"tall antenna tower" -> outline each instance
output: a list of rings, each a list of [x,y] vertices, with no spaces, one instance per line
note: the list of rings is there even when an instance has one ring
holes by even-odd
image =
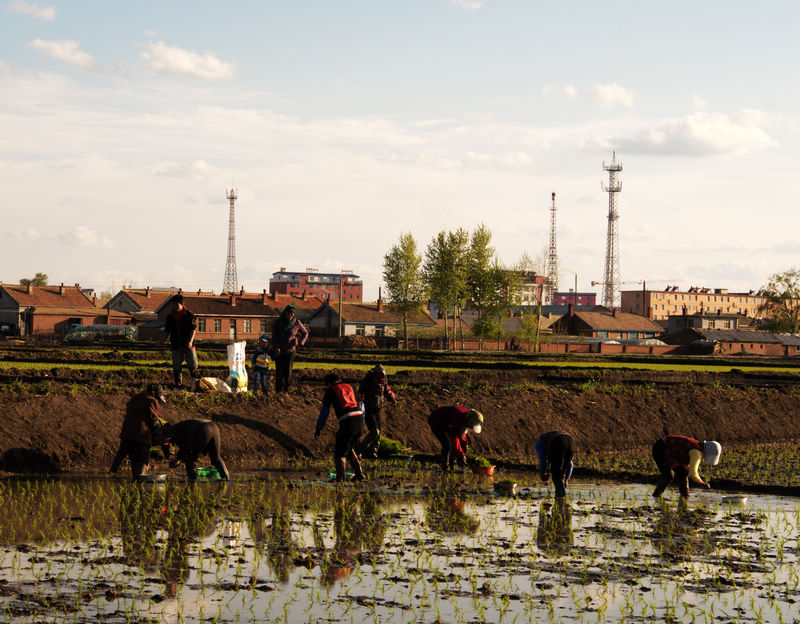
[[[229,212],[229,224],[227,254],[224,279],[223,292],[233,292],[237,290],[238,286],[238,279],[236,265],[235,240],[235,201],[237,197],[236,189],[232,188],[226,192],[226,196],[230,203]]]
[[[607,238],[603,288],[602,305],[609,308],[618,307],[618,291],[620,283],[620,265],[618,225],[619,215],[617,209],[617,195],[622,189],[622,185],[618,178],[619,172],[623,169],[622,164],[617,162],[614,150],[611,163],[607,165],[603,161],[603,169],[609,173],[609,184],[600,186],[609,194],[609,204]]]
[[[545,303],[551,305],[555,298],[555,294],[558,290],[558,263],[557,248],[556,225],[556,215],[557,211],[556,202],[556,193],[552,191],[552,204],[550,210],[550,232],[545,284]]]

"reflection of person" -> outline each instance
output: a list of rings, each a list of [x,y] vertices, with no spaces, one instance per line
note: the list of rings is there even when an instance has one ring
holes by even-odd
[[[263,334],[259,339],[258,344],[255,350],[251,363],[253,370],[253,387],[254,393],[260,389],[266,395],[268,392],[268,387],[270,371],[270,363],[271,359],[269,344],[269,335]]]
[[[656,497],[660,496],[670,483],[677,477],[681,497],[689,497],[689,480],[710,489],[710,484],[702,480],[698,473],[698,469],[701,459],[711,466],[718,464],[721,452],[721,445],[715,441],[705,441],[701,443],[695,439],[683,436],[673,435],[666,435],[655,442],[652,451],[653,458],[662,476],[652,495]]]
[[[172,310],[165,320],[165,332],[171,343],[173,375],[175,387],[181,387],[181,373],[184,360],[185,361],[192,377],[198,377],[198,361],[193,341],[195,337],[197,326],[195,315],[183,306],[184,299],[182,295],[178,294],[173,296],[171,300]]]
[[[478,518],[467,513],[465,501],[453,496],[433,496],[430,500],[429,507],[426,514],[427,523],[432,530],[447,534],[457,533],[467,535],[472,535],[478,530],[480,523]]]
[[[170,493],[165,511],[169,517],[166,523],[169,531],[164,549],[164,561],[161,574],[165,581],[165,594],[170,597],[176,597],[177,587],[186,582],[190,568],[189,559],[189,545],[193,542],[211,535],[216,529],[219,516],[220,500],[227,491],[227,484],[220,484],[210,491],[206,489],[201,490],[184,484],[178,484]]]
[[[388,383],[384,367],[379,363],[366,375],[359,385],[358,392],[363,401],[365,412],[365,424],[369,432],[359,446],[359,453],[362,457],[375,458],[380,444],[382,423],[381,418],[382,409],[386,400],[390,401],[393,405],[397,405],[397,400],[394,393]]]
[[[290,304],[285,307],[278,318],[274,322],[272,330],[272,344],[276,359],[275,386],[277,392],[288,391],[291,379],[293,365],[296,349],[305,343],[309,335],[308,331],[299,319],[295,318],[295,307]]]
[[[574,455],[574,441],[569,434],[558,431],[551,431],[542,435],[537,441],[535,447],[539,460],[539,470],[542,481],[547,481],[552,473],[552,480],[554,484],[556,497],[564,497],[566,493],[566,488],[571,477],[574,465],[572,460]]]
[[[456,460],[461,467],[466,467],[466,449],[469,442],[466,431],[471,429],[474,433],[480,433],[484,418],[480,412],[459,405],[441,406],[428,416],[428,423],[433,433],[441,445],[440,463],[444,471],[453,468]]]
[[[325,384],[327,388],[323,396],[322,405],[316,425],[314,436],[318,440],[327,419],[332,406],[339,423],[339,428],[335,437],[334,459],[337,482],[345,481],[346,465],[348,460],[354,472],[354,480],[362,481],[366,478],[355,450],[364,428],[364,420],[363,413],[356,399],[355,392],[351,385],[342,382],[336,373],[329,373],[325,378]]]
[[[126,456],[130,459],[133,480],[141,480],[149,464],[150,447],[158,442],[156,434],[161,422],[159,418],[159,403],[167,403],[160,384],[149,384],[147,389],[131,398],[126,405],[126,411],[120,434],[120,445],[110,468],[110,472],[116,473]]]
[[[541,504],[539,512],[539,524],[536,538],[538,547],[543,550],[559,545],[570,546],[574,544],[574,534],[571,524],[571,507],[566,498],[558,498],[550,510],[550,503]]]
[[[159,552],[156,545],[157,539],[157,531],[164,525],[161,497],[143,488],[137,487],[121,492],[118,516],[121,542],[127,563],[145,568],[157,565],[159,557]]]
[[[188,478],[193,481],[197,479],[196,462],[201,454],[207,455],[212,463],[224,480],[229,480],[230,476],[225,464],[220,455],[220,434],[217,426],[213,421],[198,419],[189,419],[165,427],[165,434],[168,438],[171,445],[178,447],[176,455],[170,462],[170,466],[174,467],[180,461],[185,463]]]

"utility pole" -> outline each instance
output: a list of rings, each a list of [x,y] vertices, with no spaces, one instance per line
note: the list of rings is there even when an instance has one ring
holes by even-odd
[[[618,293],[620,278],[620,266],[618,220],[619,216],[617,208],[617,195],[622,189],[622,184],[618,180],[618,174],[623,169],[622,164],[616,161],[615,152],[612,152],[612,160],[610,164],[603,163],[603,169],[609,173],[609,183],[600,187],[609,194],[608,224],[603,287],[603,294],[602,305],[610,309],[618,306]]]
[[[340,269],[339,280],[339,292],[338,299],[339,297],[338,307],[338,335],[337,346],[341,346],[343,325],[342,313],[343,311],[342,305],[343,293],[343,273]]]

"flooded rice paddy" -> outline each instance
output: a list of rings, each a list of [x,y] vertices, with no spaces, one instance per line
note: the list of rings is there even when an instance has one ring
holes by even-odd
[[[321,477],[303,478],[279,474],[251,476],[228,484],[206,483],[193,486],[179,480],[140,486],[112,479],[0,480],[0,606],[5,622],[398,622],[794,622],[800,619],[799,500],[749,495],[746,503],[723,503],[724,492],[694,492],[687,506],[673,490],[661,502],[649,498],[650,486],[573,481],[565,500],[554,500],[551,491],[529,475],[514,475],[519,486],[515,497],[497,495],[488,477],[393,470],[374,475],[368,484],[334,486]]]

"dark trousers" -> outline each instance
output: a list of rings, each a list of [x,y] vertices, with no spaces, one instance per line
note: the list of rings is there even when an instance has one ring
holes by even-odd
[[[382,427],[381,420],[381,408],[366,408],[365,419],[365,423],[368,433],[359,446],[359,453],[364,457],[368,457],[375,458],[379,449],[381,436],[380,433]]]
[[[653,444],[652,454],[655,462],[661,474],[661,478],[658,483],[653,493],[653,496],[660,496],[675,478],[677,478],[681,496],[688,497],[689,493],[688,470],[682,466],[678,466],[673,469],[666,466],[664,459],[665,455],[665,444],[663,439],[659,439]]]
[[[554,484],[556,497],[563,497],[566,495],[565,478],[568,473],[574,454],[574,442],[571,436],[567,434],[560,434],[553,437],[547,449],[547,458],[551,468],[552,479]]]
[[[120,438],[120,446],[113,460],[109,472],[116,473],[126,457],[130,459],[132,474],[134,481],[140,480],[149,461],[150,444],[124,438]]]
[[[464,456],[459,456],[453,451],[452,446],[448,432],[444,431],[444,430],[432,429],[432,432],[440,443],[441,447],[440,458],[440,464],[444,470],[455,467],[454,466],[456,459],[458,459],[459,465],[463,467],[466,466],[466,460]]]
[[[200,455],[207,455],[211,463],[218,471],[223,479],[229,480],[229,474],[227,468],[220,455],[220,434],[217,425],[208,421],[194,431],[190,440],[177,454],[177,459],[185,462],[187,477],[192,481],[197,479],[196,463]]]
[[[291,382],[293,364],[295,356],[295,352],[294,351],[286,353],[281,352],[276,359],[275,384],[276,392],[287,391]]]

